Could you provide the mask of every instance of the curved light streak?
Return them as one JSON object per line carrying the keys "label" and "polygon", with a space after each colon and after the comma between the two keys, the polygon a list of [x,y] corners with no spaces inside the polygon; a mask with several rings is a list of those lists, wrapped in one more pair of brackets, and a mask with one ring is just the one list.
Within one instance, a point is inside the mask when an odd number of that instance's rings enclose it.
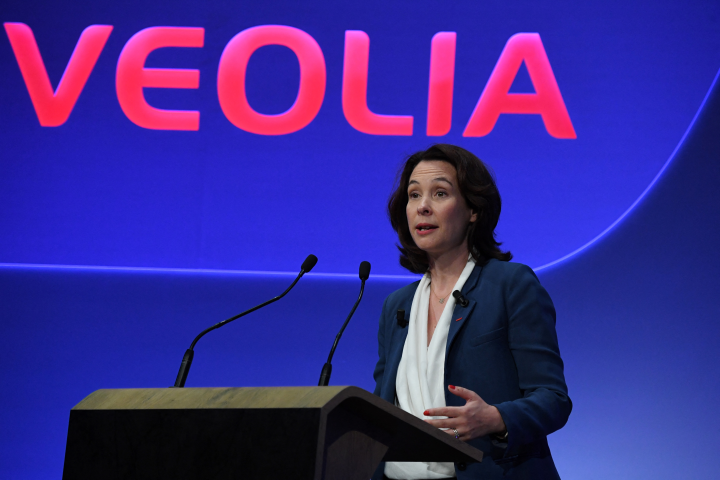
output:
{"label": "curved light streak", "polygon": [[641,194],[622,215],[598,235],[580,247],[573,251],[558,259],[533,269],[535,273],[556,265],[574,256],[587,249],[605,236],[627,217],[630,213],[646,196],[658,181],[675,157],[680,148],[684,143],[686,138],[692,129],[697,119],[704,108],[709,97],[720,77],[720,70],[719,70],[694,117],[677,145],[665,163],[650,183]]}

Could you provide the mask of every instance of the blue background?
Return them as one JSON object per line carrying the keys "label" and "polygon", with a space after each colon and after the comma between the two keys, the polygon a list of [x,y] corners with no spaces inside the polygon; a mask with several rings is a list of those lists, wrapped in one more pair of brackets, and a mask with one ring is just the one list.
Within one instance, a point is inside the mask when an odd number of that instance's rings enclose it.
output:
{"label": "blue background", "polygon": [[[60,478],[69,409],[96,388],[170,386],[185,348],[198,331],[284,290],[308,252],[321,258],[316,268],[284,300],[201,340],[187,386],[314,385],[334,336],[358,292],[357,266],[362,259],[374,264],[365,297],[336,354],[333,384],[353,384],[372,390],[377,321],[383,297],[413,279],[401,271],[384,207],[402,156],[437,141],[461,144],[493,166],[505,202],[498,235],[519,261],[535,267],[558,309],[558,332],[574,409],[568,425],[549,439],[562,478],[713,478],[720,424],[713,402],[720,392],[717,378],[720,302],[717,298],[720,131],[720,88],[712,83],[720,64],[719,5],[715,2],[658,3],[484,2],[365,2],[347,6],[331,2],[200,3],[127,2],[123,4],[15,2],[0,7],[0,20],[26,23],[33,29],[52,83],[56,87],[81,30],[91,24],[109,23],[115,28],[67,123],[58,128],[40,128],[8,41],[0,41],[0,126],[4,134],[0,175],[0,283],[2,374],[0,478]],[[286,24],[305,30],[319,42],[327,61],[328,85],[321,112],[307,128],[290,135],[267,138],[238,130],[221,114],[215,89],[217,63],[225,43],[242,29],[261,24]],[[578,136],[577,140],[554,140],[536,115],[503,115],[488,137],[462,138],[462,131],[508,37],[522,31],[539,32]],[[147,66],[201,69],[199,90],[145,90],[149,102],[157,107],[201,110],[199,132],[150,131],[133,125],[123,114],[115,98],[114,69],[122,46],[139,29],[161,25],[205,27],[204,49],[163,49],[150,55]],[[368,105],[375,113],[415,115],[413,137],[375,137],[354,131],[344,119],[340,103],[344,30],[364,29],[371,39]],[[426,137],[425,126],[430,38],[440,30],[458,32],[453,127],[446,137]],[[284,47],[264,47],[252,57],[247,78],[250,104],[262,113],[278,113],[291,106],[297,89],[298,63]],[[533,91],[524,70],[512,90]]]}

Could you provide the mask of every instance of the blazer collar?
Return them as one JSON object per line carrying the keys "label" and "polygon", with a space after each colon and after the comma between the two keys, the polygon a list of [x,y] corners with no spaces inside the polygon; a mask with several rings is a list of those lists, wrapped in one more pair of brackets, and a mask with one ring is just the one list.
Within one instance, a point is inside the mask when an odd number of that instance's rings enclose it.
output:
{"label": "blazer collar", "polygon": [[479,282],[484,265],[477,264],[473,270],[462,288],[462,292],[465,297],[473,290],[474,290]]}

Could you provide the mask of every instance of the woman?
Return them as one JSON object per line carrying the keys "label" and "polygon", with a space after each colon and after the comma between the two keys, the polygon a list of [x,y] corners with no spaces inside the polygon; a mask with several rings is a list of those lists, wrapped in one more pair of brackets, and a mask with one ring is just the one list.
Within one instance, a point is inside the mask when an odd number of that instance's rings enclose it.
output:
{"label": "woman", "polygon": [[387,462],[378,468],[373,480],[431,478],[483,479],[516,478],[539,480],[559,478],[548,447],[546,436],[564,426],[571,411],[555,329],[555,311],[550,298],[529,267],[509,262],[511,254],[500,250],[494,234],[501,208],[500,196],[490,173],[477,157],[460,147],[439,144],[408,157],[388,206],[391,223],[400,240],[400,264],[412,272],[425,274],[422,279],[393,293],[385,300],[379,330],[379,359],[374,374],[376,382],[375,394],[486,453],[483,462],[472,464]]}

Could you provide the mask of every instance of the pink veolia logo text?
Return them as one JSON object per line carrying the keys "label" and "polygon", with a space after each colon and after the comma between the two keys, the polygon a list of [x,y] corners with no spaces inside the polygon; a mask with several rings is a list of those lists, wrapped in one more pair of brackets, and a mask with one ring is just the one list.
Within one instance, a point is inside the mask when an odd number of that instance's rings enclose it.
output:
{"label": "pink veolia logo text", "polygon": [[[227,119],[238,128],[258,135],[283,135],[299,131],[313,121],[322,106],[326,88],[326,65],[322,50],[313,37],[298,28],[278,25],[263,25],[247,29],[234,36],[225,47],[218,63],[217,93],[220,106]],[[463,131],[463,137],[480,137],[490,134],[501,114],[540,114],[548,134],[556,138],[575,139],[576,135],[539,33],[518,33],[509,38]],[[204,29],[196,27],[151,27],[138,32],[127,41],[118,59],[115,79],[117,99],[122,110],[131,122],[146,129],[195,131],[200,129],[200,111],[161,110],[148,104],[143,94],[144,88],[170,88],[199,89],[201,73],[196,69],[146,68],[145,63],[149,54],[156,49],[169,47],[200,48],[204,47]],[[58,127],[67,121],[113,29],[110,25],[91,25],[82,32],[57,88],[53,91],[43,60],[31,28],[23,23],[7,22],[4,26],[40,124],[45,127]],[[350,30],[345,32],[342,90],[342,109],[347,122],[355,129],[366,134],[408,136],[413,134],[414,116],[381,114],[371,111],[367,104],[368,67],[370,55],[370,38],[364,31]],[[255,51],[268,44],[288,47],[296,55],[300,68],[300,80],[296,99],[288,110],[274,116],[255,111],[247,100],[245,81],[248,62]],[[431,39],[426,136],[444,136],[451,130],[455,64],[456,32],[439,32]],[[524,61],[536,93],[509,93],[510,88]]]}

